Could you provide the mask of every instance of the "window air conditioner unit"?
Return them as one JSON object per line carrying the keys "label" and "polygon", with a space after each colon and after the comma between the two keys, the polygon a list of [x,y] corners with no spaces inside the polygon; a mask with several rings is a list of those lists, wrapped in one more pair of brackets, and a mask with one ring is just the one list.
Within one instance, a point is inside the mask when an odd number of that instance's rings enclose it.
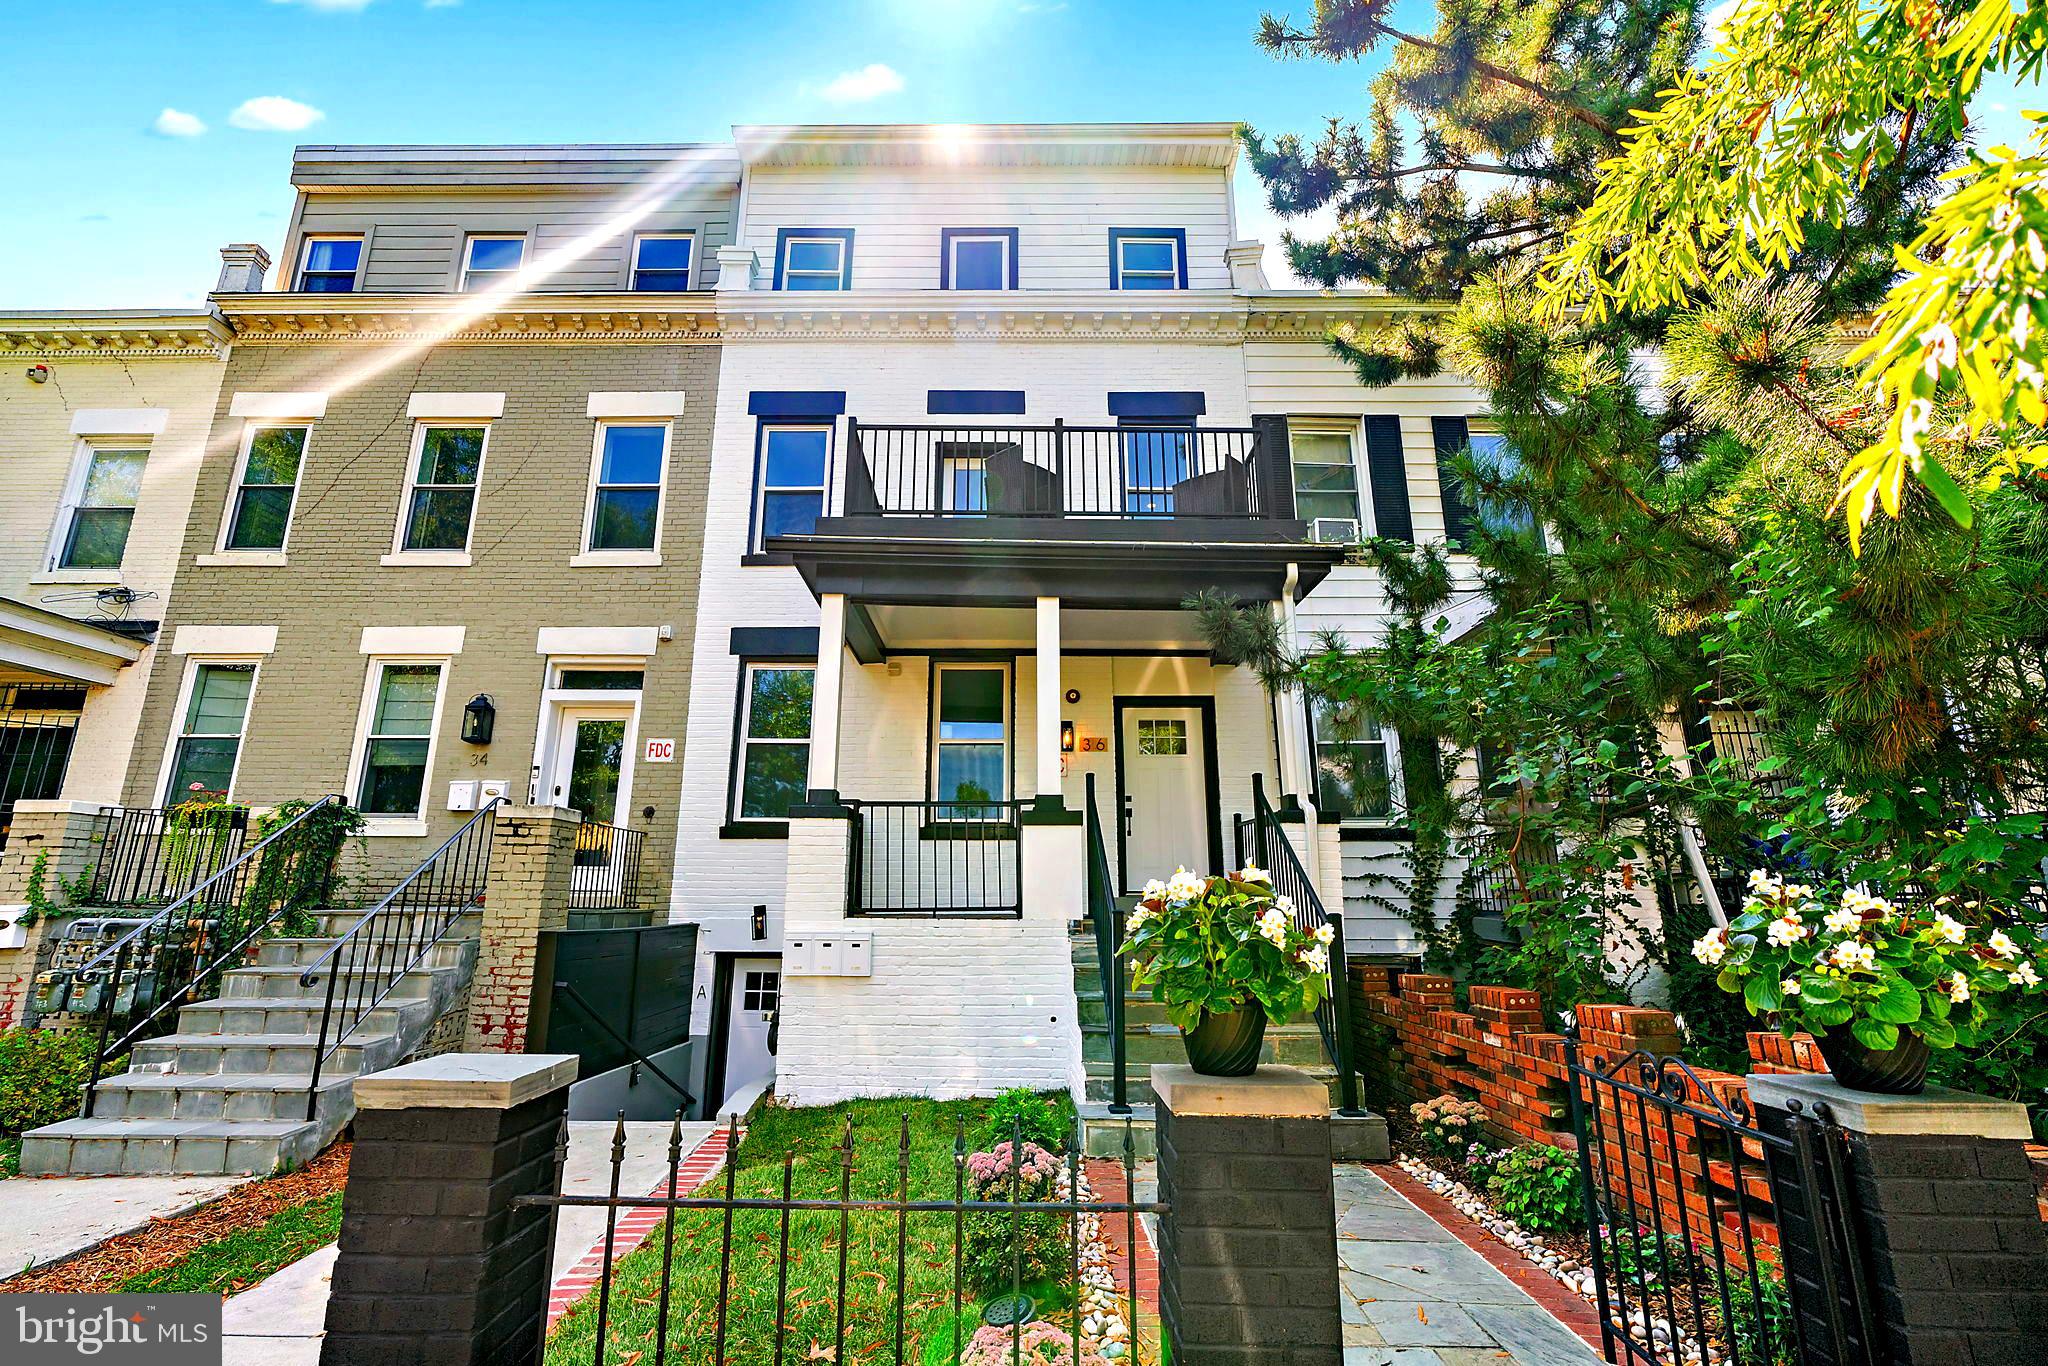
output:
{"label": "window air conditioner unit", "polygon": [[1318,517],[1313,520],[1311,528],[1311,539],[1320,543],[1355,544],[1362,540],[1360,522],[1356,519]]}

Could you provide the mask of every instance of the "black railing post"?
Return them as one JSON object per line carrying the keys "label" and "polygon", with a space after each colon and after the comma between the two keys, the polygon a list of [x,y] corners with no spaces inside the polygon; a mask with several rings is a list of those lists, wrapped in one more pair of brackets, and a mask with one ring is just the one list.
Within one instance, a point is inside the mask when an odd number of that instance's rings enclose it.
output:
{"label": "black railing post", "polygon": [[1327,911],[1327,921],[1333,932],[1330,947],[1330,989],[1333,996],[1340,1090],[1339,1114],[1348,1117],[1361,1117],[1365,1113],[1359,1104],[1359,1091],[1349,997],[1349,976],[1342,913]]}

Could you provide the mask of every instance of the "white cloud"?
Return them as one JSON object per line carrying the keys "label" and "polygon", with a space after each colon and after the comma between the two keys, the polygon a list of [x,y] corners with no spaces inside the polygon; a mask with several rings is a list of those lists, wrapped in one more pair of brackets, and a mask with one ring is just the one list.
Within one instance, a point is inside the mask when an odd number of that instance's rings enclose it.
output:
{"label": "white cloud", "polygon": [[207,131],[207,125],[196,115],[166,106],[152,123],[152,130],[160,136],[178,138],[198,137]]}
{"label": "white cloud", "polygon": [[900,92],[906,87],[903,77],[891,67],[881,63],[873,63],[859,70],[842,73],[825,85],[820,93],[825,99],[835,102],[861,102]]}
{"label": "white cloud", "polygon": [[374,0],[270,0],[274,4],[298,4],[312,10],[326,12],[355,12],[367,8]]}
{"label": "white cloud", "polygon": [[325,114],[314,107],[283,96],[267,95],[247,99],[229,115],[228,122],[238,128],[257,131],[298,132],[323,119]]}

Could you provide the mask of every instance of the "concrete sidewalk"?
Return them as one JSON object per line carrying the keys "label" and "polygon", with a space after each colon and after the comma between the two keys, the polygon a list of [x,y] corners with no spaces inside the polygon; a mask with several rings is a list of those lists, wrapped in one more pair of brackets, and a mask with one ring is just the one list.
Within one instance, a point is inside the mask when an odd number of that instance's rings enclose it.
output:
{"label": "concrete sidewalk", "polygon": [[0,1277],[12,1276],[32,1265],[44,1265],[81,1252],[115,1236],[145,1226],[153,1219],[184,1212],[252,1179],[244,1176],[206,1177],[105,1176],[0,1179]]}

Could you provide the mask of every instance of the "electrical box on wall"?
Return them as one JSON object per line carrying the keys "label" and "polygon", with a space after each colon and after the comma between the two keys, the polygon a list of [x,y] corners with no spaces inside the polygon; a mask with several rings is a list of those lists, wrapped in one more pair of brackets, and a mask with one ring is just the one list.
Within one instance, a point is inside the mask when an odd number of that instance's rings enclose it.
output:
{"label": "electrical box on wall", "polygon": [[784,942],[782,969],[785,976],[872,976],[872,940],[869,935],[843,935],[788,937]]}
{"label": "electrical box on wall", "polygon": [[447,809],[451,811],[471,811],[476,809],[477,801],[477,784],[473,781],[455,781],[448,784]]}

